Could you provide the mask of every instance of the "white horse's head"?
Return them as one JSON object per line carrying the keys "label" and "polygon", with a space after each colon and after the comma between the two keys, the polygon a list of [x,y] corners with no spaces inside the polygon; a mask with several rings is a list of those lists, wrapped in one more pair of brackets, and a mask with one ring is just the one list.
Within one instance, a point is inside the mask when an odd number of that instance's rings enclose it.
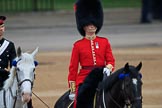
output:
{"label": "white horse's head", "polygon": [[[11,76],[15,76],[16,75],[16,76],[18,84],[18,88],[21,92],[22,100],[24,102],[29,102],[30,98],[31,100],[32,88],[33,84],[35,75],[34,70],[35,72],[35,67],[36,67],[38,63],[34,60],[34,58],[38,51],[38,48],[35,49],[31,54],[27,53],[22,53],[20,46],[17,51],[17,56],[14,61],[13,60],[11,71],[10,69]],[[11,85],[9,85],[3,88],[7,88]],[[10,79],[10,83],[14,80],[12,78],[12,81]],[[16,72],[16,74],[14,73]]]}
{"label": "white horse's head", "polygon": [[37,66],[37,62],[33,60],[35,59],[34,58],[37,52],[38,52],[38,48],[34,50],[31,54],[27,53],[22,53],[20,48],[19,46],[17,53],[17,58],[15,60],[16,66],[15,64],[17,74],[18,86],[19,87],[20,87],[21,92],[22,96],[22,100],[26,102],[28,102],[30,100],[32,92],[32,88],[35,75],[34,70],[35,72],[35,67]]}

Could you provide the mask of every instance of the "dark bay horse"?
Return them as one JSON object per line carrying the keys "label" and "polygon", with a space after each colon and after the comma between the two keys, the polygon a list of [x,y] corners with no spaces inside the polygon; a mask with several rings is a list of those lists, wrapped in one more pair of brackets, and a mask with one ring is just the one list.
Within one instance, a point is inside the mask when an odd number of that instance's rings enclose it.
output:
{"label": "dark bay horse", "polygon": [[[138,66],[132,66],[127,63],[126,63],[124,67],[114,72],[109,77],[105,77],[103,74],[103,68],[97,68],[93,70],[92,71],[87,77],[84,82],[80,87],[78,92],[77,103],[77,108],[125,108],[129,106],[131,107],[129,108],[142,108],[142,76],[140,72],[141,66],[142,68],[142,63],[139,63]],[[67,92],[63,94],[64,95],[60,97],[55,104],[54,108],[73,108],[73,101],[70,101],[68,97],[69,93],[69,91],[67,91]]]}

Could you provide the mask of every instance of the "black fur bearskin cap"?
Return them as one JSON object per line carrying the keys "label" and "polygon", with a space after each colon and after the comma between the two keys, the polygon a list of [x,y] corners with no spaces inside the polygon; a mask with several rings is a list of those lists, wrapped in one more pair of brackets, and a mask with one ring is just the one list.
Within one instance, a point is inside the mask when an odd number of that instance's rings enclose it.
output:
{"label": "black fur bearskin cap", "polygon": [[101,0],[77,0],[77,1],[74,6],[76,20],[77,28],[79,32],[82,36],[85,36],[84,26],[91,24],[95,25],[97,27],[96,34],[99,32],[103,24],[103,10],[102,5],[100,1]]}

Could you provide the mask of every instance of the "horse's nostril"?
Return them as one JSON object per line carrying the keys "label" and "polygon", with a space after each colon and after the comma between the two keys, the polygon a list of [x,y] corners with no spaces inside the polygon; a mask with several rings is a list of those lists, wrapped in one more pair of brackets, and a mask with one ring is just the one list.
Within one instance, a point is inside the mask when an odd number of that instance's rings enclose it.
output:
{"label": "horse's nostril", "polygon": [[27,102],[28,103],[29,102],[31,98],[31,94],[29,93],[22,93],[22,100],[23,102]]}

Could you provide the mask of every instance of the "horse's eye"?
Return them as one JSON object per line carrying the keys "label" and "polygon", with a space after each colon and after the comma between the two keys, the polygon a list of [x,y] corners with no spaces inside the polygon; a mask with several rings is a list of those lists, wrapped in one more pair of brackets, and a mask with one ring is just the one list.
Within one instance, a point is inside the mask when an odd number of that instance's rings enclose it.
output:
{"label": "horse's eye", "polygon": [[142,74],[140,72],[139,74],[139,78],[142,78]]}
{"label": "horse's eye", "polygon": [[142,79],[141,81],[140,79],[140,84],[143,85]]}

